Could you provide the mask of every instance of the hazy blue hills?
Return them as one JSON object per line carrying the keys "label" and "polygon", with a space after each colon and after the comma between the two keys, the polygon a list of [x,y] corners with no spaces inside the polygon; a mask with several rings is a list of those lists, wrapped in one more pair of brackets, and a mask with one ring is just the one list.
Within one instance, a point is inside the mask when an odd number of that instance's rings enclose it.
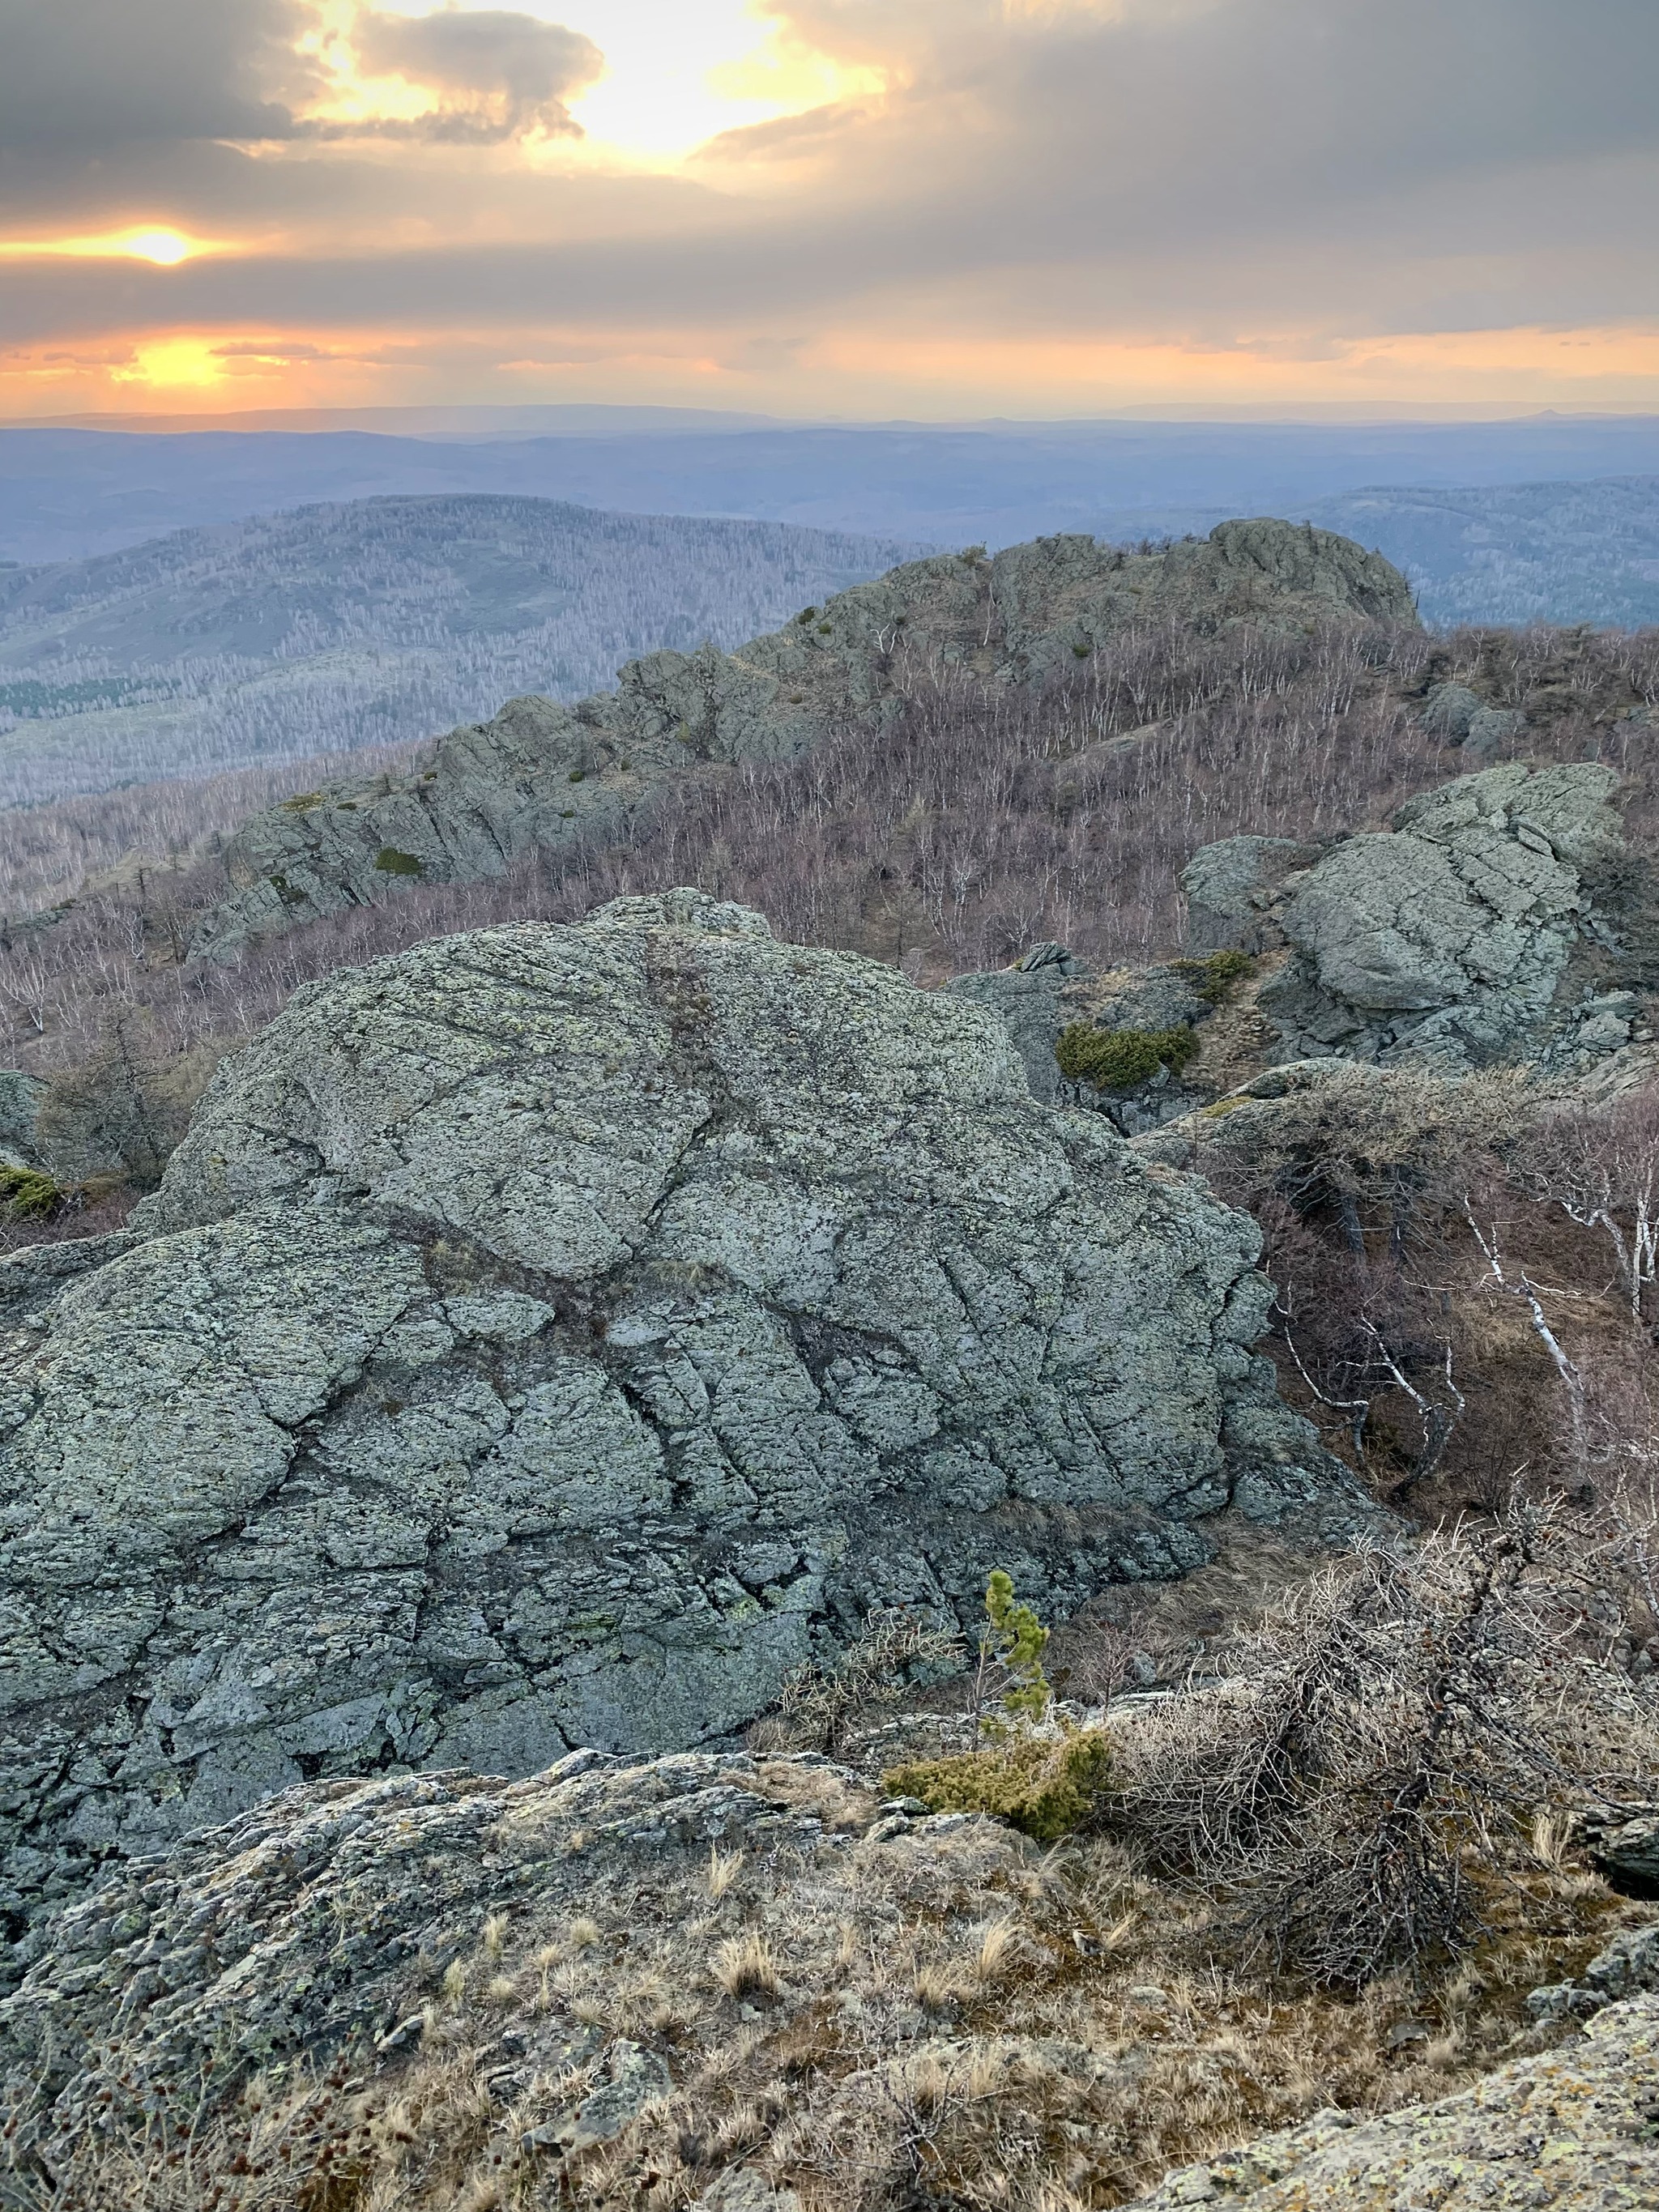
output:
{"label": "hazy blue hills", "polygon": [[662,646],[691,650],[706,639],[727,647],[775,626],[801,607],[912,556],[919,545],[756,521],[612,514],[525,497],[386,498],[317,507],[190,532],[88,560],[0,573],[0,805],[24,804],[144,780],[415,739],[493,712],[515,692],[573,697],[611,684],[624,659]]}
{"label": "hazy blue hills", "polygon": [[1376,546],[1406,573],[1417,588],[1424,619],[1438,625],[1473,623],[1522,625],[1535,622],[1634,627],[1659,623],[1659,477],[1649,474],[1576,483],[1536,483],[1484,488],[1369,488],[1317,503],[1307,512],[1316,523]]}
{"label": "hazy blue hills", "polygon": [[568,434],[520,436],[526,416],[507,410],[501,422],[516,434],[392,435],[356,428],[310,432],[243,429],[148,434],[59,428],[0,430],[0,559],[68,560],[136,544],[167,532],[301,506],[385,495],[506,494],[559,499],[611,511],[747,517],[951,545],[1004,545],[1060,530],[1122,538],[1206,529],[1232,514],[1292,514],[1358,486],[1452,487],[1659,473],[1659,417],[1539,417],[1487,423],[1277,424],[1109,421],[1036,423],[805,425],[710,419],[716,427],[687,427],[652,410],[562,410]]}

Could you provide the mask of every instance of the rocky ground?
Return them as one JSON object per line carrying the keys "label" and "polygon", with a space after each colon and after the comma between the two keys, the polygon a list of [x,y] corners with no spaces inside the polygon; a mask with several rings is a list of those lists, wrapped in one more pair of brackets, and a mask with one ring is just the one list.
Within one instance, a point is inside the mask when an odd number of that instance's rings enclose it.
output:
{"label": "rocky ground", "polygon": [[[16,2203],[105,2208],[609,2206],[1067,2206],[1121,2203],[1175,2167],[1152,2202],[1261,2207],[1540,2206],[1635,2212],[1659,2191],[1652,1921],[1569,1856],[1519,1859],[1474,1957],[1419,1984],[1396,1976],[1351,1997],[1272,1987],[1233,1949],[1203,1897],[1149,1875],[1142,1854],[1107,1835],[1047,1852],[998,1821],[886,1803],[868,1775],[818,1757],[684,1754],[640,1764],[583,1753],[519,1784],[453,1772],[305,1785],[173,1851],[134,1864],[67,1914],[0,2020]],[[1531,2003],[1529,1988],[1552,1964],[1579,1970],[1597,1949],[1614,1965]]]}
{"label": "rocky ground", "polygon": [[[527,921],[435,939],[309,985],[218,1073],[127,1224],[0,1259],[0,1534],[8,2133],[0,2199],[37,2212],[372,2212],[569,2204],[743,2212],[1051,2212],[1127,2204],[1621,2212],[1659,2199],[1654,2094],[1659,1378],[1649,1386],[1658,915],[1637,788],[1596,758],[1513,758],[1532,726],[1474,670],[1411,709],[1463,774],[1350,834],[1227,838],[1187,865],[1185,956],[1115,968],[1053,942],[933,992],[878,961],[779,941],[760,915],[705,890],[619,899],[572,926]],[[519,849],[626,828],[647,791],[696,763],[765,763],[881,721],[924,664],[999,695],[1033,694],[1136,622],[1205,632],[1410,616],[1386,562],[1285,525],[1237,525],[1155,556],[1068,539],[897,570],[732,657],[657,655],[572,714],[531,701],[446,742],[429,775],[307,797],[251,824],[198,951],[220,956],[406,878],[498,873]],[[957,1809],[929,1764],[978,1740],[960,1669],[994,1567],[1054,1622],[1060,1715],[1111,1770],[1063,1821]],[[22,1192],[61,1095],[20,1075],[0,1089],[0,1170]],[[857,1677],[866,1711],[824,1720],[881,1621],[933,1638],[928,1663]],[[1062,811],[1104,771],[1073,755],[1051,773]],[[1101,741],[1116,763],[1164,742],[1152,724]],[[1025,1747],[1073,1744],[1045,1704]],[[1580,1131],[1567,1182],[1540,1133]],[[1493,1477],[1457,1455],[1485,1420]]]}

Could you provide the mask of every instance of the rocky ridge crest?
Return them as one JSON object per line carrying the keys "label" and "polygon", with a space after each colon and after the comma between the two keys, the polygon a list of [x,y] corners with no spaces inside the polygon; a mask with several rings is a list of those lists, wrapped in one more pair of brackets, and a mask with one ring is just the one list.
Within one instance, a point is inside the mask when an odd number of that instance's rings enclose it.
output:
{"label": "rocky ridge crest", "polygon": [[565,707],[538,696],[510,700],[489,724],[459,728],[440,741],[429,765],[414,774],[305,793],[257,817],[238,833],[226,856],[233,893],[202,921],[191,946],[195,957],[230,958],[246,944],[351,904],[368,903],[400,881],[463,882],[500,875],[524,853],[595,835],[624,836],[632,813],[665,781],[698,767],[793,758],[851,719],[890,713],[905,683],[950,670],[989,683],[1037,684],[1133,623],[1176,620],[1200,632],[1243,622],[1300,628],[1330,620],[1416,622],[1408,586],[1386,560],[1333,534],[1261,519],[1221,524],[1208,538],[1131,555],[1079,535],[1042,538],[995,555],[934,556],[842,592],[733,653],[657,652],[625,665],[617,690]]}

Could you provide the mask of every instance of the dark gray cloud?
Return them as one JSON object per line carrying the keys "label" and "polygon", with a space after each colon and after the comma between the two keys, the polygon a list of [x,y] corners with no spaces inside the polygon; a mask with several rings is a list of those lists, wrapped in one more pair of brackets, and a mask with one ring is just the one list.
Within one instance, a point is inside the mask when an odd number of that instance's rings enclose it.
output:
{"label": "dark gray cloud", "polygon": [[53,158],[102,152],[137,142],[285,137],[293,128],[289,100],[309,88],[306,71],[295,58],[293,43],[305,20],[298,0],[0,0],[0,144],[13,161],[31,152]]}
{"label": "dark gray cloud", "polygon": [[535,128],[555,134],[578,135],[564,99],[593,81],[604,66],[601,52],[586,37],[519,12],[447,9],[429,16],[407,17],[368,11],[359,17],[351,41],[365,74],[398,76],[444,95],[437,112],[410,125],[380,124],[375,131],[444,140],[495,140]]}

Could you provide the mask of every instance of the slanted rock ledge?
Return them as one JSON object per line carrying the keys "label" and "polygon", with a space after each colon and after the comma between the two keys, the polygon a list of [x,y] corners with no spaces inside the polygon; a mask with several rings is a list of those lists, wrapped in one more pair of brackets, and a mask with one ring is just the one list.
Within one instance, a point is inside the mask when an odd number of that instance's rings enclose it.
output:
{"label": "slanted rock ledge", "polygon": [[1255,1225],[1185,1175],[1141,1163],[1101,1120],[1040,1107],[997,1020],[867,961],[778,944],[757,914],[684,891],[611,904],[574,928],[524,924],[433,943],[312,987],[216,1078],[155,1197],[76,1275],[0,1265],[0,1462],[5,1872],[11,1909],[75,1888],[96,1859],[151,1849],[307,1778],[459,1765],[522,1776],[583,1745],[641,1753],[720,1738],[766,1708],[790,1667],[834,1647],[878,1604],[972,1618],[992,1565],[1059,1614],[1113,1581],[1177,1577],[1211,1555],[1206,1524],[1225,1509],[1340,1538],[1370,1512],[1252,1353],[1270,1302]]}

